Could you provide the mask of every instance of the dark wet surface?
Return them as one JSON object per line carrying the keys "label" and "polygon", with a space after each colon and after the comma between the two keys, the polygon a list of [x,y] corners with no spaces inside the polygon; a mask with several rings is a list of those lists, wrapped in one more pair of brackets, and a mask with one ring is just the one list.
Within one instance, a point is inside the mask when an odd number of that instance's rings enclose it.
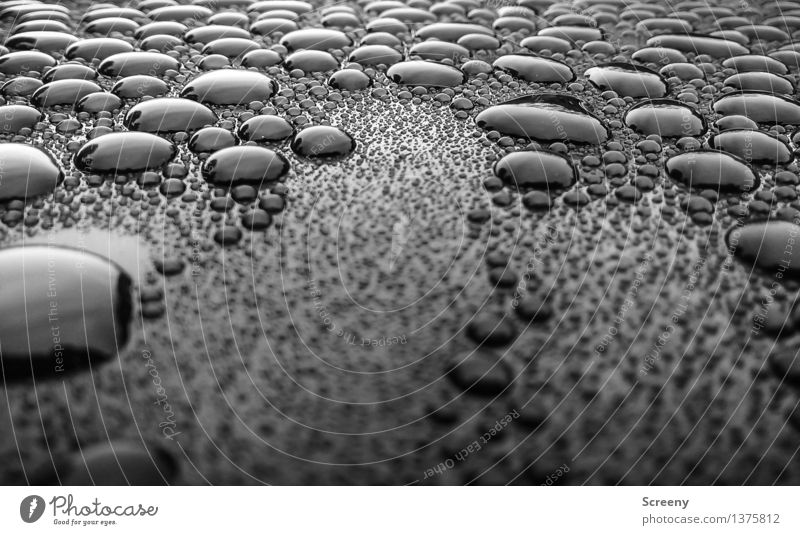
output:
{"label": "dark wet surface", "polygon": [[[541,484],[557,467],[570,466],[562,484],[798,484],[800,314],[795,305],[800,287],[798,146],[799,3],[571,1],[386,0],[337,3],[233,0],[42,3],[12,0],[0,3],[3,37],[0,53],[0,307],[0,361],[5,382],[0,424],[0,477],[4,483]],[[455,462],[453,456],[507,419],[479,451]]]}

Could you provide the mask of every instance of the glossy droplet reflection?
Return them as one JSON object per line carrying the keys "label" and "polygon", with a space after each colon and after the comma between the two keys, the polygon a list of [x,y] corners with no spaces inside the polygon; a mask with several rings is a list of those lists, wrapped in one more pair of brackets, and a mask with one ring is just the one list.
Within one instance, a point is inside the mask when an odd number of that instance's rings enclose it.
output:
{"label": "glossy droplet reflection", "polygon": [[75,157],[75,164],[80,170],[102,173],[120,173],[137,172],[161,167],[174,156],[176,149],[173,144],[162,138],[148,133],[132,132],[107,133],[86,143],[78,152]]}
{"label": "glossy droplet reflection", "polygon": [[671,178],[693,188],[729,191],[753,191],[759,184],[758,178],[744,160],[721,151],[695,151],[677,155],[669,159],[666,163],[666,170]]}
{"label": "glossy droplet reflection", "polygon": [[545,93],[522,97],[486,109],[477,116],[476,121],[479,126],[485,129],[496,130],[504,134],[546,141],[567,140],[582,143],[600,144],[608,139],[609,132],[599,119],[590,113],[576,97]]}
{"label": "glossy droplet reflection", "polygon": [[454,67],[438,63],[421,60],[414,60],[397,63],[391,66],[387,72],[387,76],[395,82],[399,84],[415,86],[432,87],[454,87],[461,84],[466,80],[466,75]]}
{"label": "glossy droplet reflection", "polygon": [[753,91],[744,91],[723,96],[714,102],[714,111],[722,115],[740,115],[745,116],[758,123],[763,123],[768,125],[783,124],[800,124],[800,103],[791,98],[775,94]]}
{"label": "glossy droplet reflection", "polygon": [[68,374],[113,358],[126,345],[132,313],[131,278],[117,266],[100,257],[77,250],[44,245],[0,249],[0,266],[5,282],[0,288],[0,299],[4,320],[0,325],[2,372],[4,381],[16,381],[34,376],[40,379]]}
{"label": "glossy droplet reflection", "polygon": [[590,82],[601,90],[612,90],[621,96],[657,98],[663,97],[667,91],[667,84],[658,74],[643,67],[624,63],[613,63],[591,68],[584,73]]}
{"label": "glossy droplet reflection", "polygon": [[658,135],[664,137],[675,137],[696,136],[705,132],[706,128],[703,118],[700,114],[680,102],[667,99],[658,99],[644,102],[632,107],[626,114],[624,119],[626,124],[635,131],[645,135]]}
{"label": "glossy droplet reflection", "polygon": [[729,249],[733,250],[735,256],[747,265],[754,266],[764,270],[766,275],[774,277],[779,273],[785,273],[794,278],[800,277],[800,248],[792,246],[800,234],[800,226],[788,221],[773,220],[749,223],[739,227],[735,227],[729,231],[726,238]]}
{"label": "glossy droplet reflection", "polygon": [[15,134],[26,128],[33,129],[43,116],[37,109],[22,105],[8,105],[6,106],[0,106],[0,134]]}
{"label": "glossy droplet reflection", "polygon": [[63,177],[61,169],[52,157],[41,149],[29,145],[14,143],[0,143],[0,161],[2,165],[0,172],[0,202],[14,199],[27,200],[42,195],[53,192]]}
{"label": "glossy droplet reflection", "polygon": [[267,101],[277,89],[277,85],[273,80],[262,74],[253,71],[231,70],[220,70],[210,72],[199,76],[188,83],[181,92],[182,97],[198,101],[205,104],[228,105],[246,104],[255,101]]}
{"label": "glossy droplet reflection", "polygon": [[575,78],[575,74],[568,65],[552,60],[534,56],[509,55],[498,58],[493,64],[494,67],[508,72],[525,80],[530,82],[545,83],[552,83],[556,82],[561,83],[569,82]]}
{"label": "glossy droplet reflection", "polygon": [[124,119],[124,124],[129,130],[156,133],[165,133],[186,131],[190,132],[215,123],[218,118],[215,113],[203,105],[191,100],[174,98],[158,98],[139,103],[130,109]]}
{"label": "glossy droplet reflection", "polygon": [[567,188],[577,181],[577,172],[567,158],[557,153],[546,151],[520,151],[506,155],[495,164],[494,173],[509,185],[520,188],[531,188],[547,190],[555,190]]}
{"label": "glossy droplet reflection", "polygon": [[291,144],[292,150],[299,155],[307,157],[343,157],[349,155],[355,148],[355,140],[347,133],[337,128],[329,126],[312,126],[301,131],[297,134]]}
{"label": "glossy droplet reflection", "polygon": [[277,180],[289,170],[289,164],[284,156],[269,149],[257,146],[237,146],[223,149],[214,153],[206,160],[202,170],[203,176],[208,182],[225,187],[247,184],[258,186]]}

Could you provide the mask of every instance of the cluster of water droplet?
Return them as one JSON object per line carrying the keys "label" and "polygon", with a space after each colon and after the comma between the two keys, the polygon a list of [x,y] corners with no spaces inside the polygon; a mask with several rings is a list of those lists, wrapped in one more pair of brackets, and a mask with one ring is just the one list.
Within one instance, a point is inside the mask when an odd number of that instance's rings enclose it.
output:
{"label": "cluster of water droplet", "polygon": [[[754,308],[765,292],[779,301],[766,315],[768,333],[798,328],[792,298],[800,268],[800,248],[786,248],[800,228],[796,155],[800,105],[794,98],[800,69],[800,50],[792,40],[800,27],[800,3],[766,2],[748,7],[688,0],[663,4],[614,1],[381,0],[319,5],[297,0],[141,0],[129,4],[76,2],[68,6],[25,0],[0,2],[6,37],[0,52],[0,218],[5,245],[16,242],[19,232],[34,235],[100,221],[137,233],[166,250],[193,247],[202,261],[237,245],[259,260],[275,258],[283,247],[306,250],[288,257],[293,284],[258,273],[267,299],[296,308],[306,279],[341,277],[349,288],[380,288],[350,323],[364,325],[394,308],[385,301],[427,302],[419,317],[436,317],[446,306],[455,318],[409,354],[466,332],[449,358],[403,380],[426,386],[443,373],[471,410],[495,411],[498,401],[527,407],[521,419],[541,445],[558,442],[557,428],[540,430],[549,406],[568,395],[586,360],[564,366],[564,345],[549,359],[544,326],[580,337],[574,345],[592,347],[583,311],[568,316],[572,300],[600,308],[599,321],[612,322],[626,296],[624,285],[606,295],[619,270],[630,275],[645,251],[671,267],[677,250],[704,258],[703,275],[713,269],[740,269],[739,284],[755,269],[755,289],[741,298]],[[78,305],[62,327],[79,319],[92,336],[59,339],[68,372],[112,359],[127,342],[134,309],[146,321],[162,321],[167,299],[154,273],[135,281],[123,268],[83,251],[41,246],[0,250],[0,264],[10,284],[0,290],[6,312],[28,306],[25,326],[12,320],[0,328],[4,379],[9,382],[53,376],[50,304],[46,290],[37,297],[19,290],[44,284],[57,267],[61,287],[79,287],[82,293],[58,298]],[[427,219],[424,233],[411,245],[420,256],[406,266],[392,250],[388,273],[373,273],[373,261],[359,256],[371,227],[401,236],[412,219]],[[331,345],[331,336],[319,332],[320,307],[301,313],[299,337],[313,346]],[[187,255],[163,254],[152,266],[161,278],[187,277]],[[696,269],[685,261],[663,277],[672,292]],[[782,354],[774,359],[777,372],[796,378],[799,366]],[[387,441],[396,453],[417,447],[398,431]],[[624,381],[636,383],[636,364],[617,363]],[[325,243],[331,227],[344,221],[344,240]],[[438,404],[431,421],[450,424],[455,417]],[[397,370],[416,361],[395,344]],[[476,272],[486,280],[481,291],[465,292]],[[525,336],[534,337],[536,356],[517,347]],[[719,281],[721,291],[735,295],[736,282]],[[404,318],[395,320],[395,330],[411,331]],[[584,398],[600,385],[581,383]],[[528,470],[516,459],[506,473]],[[297,344],[279,333],[282,350]],[[260,300],[251,296],[232,293],[249,305]],[[711,344],[715,335],[704,333],[697,344]],[[521,400],[533,386],[545,392]],[[387,230],[382,228],[385,213],[394,220]],[[347,351],[347,329],[337,339]],[[485,473],[482,464],[463,479]],[[458,434],[445,447],[461,446]],[[728,254],[742,261],[730,268]],[[769,294],[777,277],[782,289]],[[581,273],[593,278],[586,290]],[[571,408],[563,419],[579,418]]]}

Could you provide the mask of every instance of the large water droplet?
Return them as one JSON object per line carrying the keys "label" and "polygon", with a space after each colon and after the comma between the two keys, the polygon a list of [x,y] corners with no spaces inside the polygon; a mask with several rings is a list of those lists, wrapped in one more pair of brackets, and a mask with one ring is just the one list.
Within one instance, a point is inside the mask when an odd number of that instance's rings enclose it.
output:
{"label": "large water droplet", "polygon": [[404,85],[438,87],[454,87],[463,83],[466,79],[465,74],[456,68],[443,64],[421,60],[414,60],[412,61],[406,61],[394,64],[387,70],[387,76],[395,82]]}
{"label": "large water droplet", "polygon": [[696,136],[706,132],[706,127],[703,119],[700,114],[680,102],[668,99],[657,99],[643,102],[633,107],[626,113],[624,120],[627,126],[644,135],[658,135],[664,137],[673,137]]}
{"label": "large water droplet", "polygon": [[31,102],[35,105],[41,107],[49,107],[61,105],[73,105],[86,96],[93,93],[97,93],[102,91],[101,87],[92,81],[86,80],[58,80],[44,85],[35,91],[31,98]]}
{"label": "large water droplet", "polygon": [[646,44],[650,47],[664,47],[698,55],[703,54],[718,58],[728,58],[735,56],[747,55],[751,52],[744,46],[736,42],[727,39],[698,35],[672,35],[664,34],[649,39]]}
{"label": "large water droplet", "polygon": [[130,109],[125,118],[124,124],[129,130],[156,133],[190,132],[215,123],[217,118],[215,113],[203,105],[191,100],[176,98],[158,98],[141,102]]}
{"label": "large water droplet", "polygon": [[284,119],[280,117],[272,115],[261,115],[252,118],[243,123],[239,129],[238,136],[244,140],[259,143],[265,143],[281,141],[290,137],[294,134],[294,129],[290,123]]}
{"label": "large water droplet", "polygon": [[225,69],[226,70],[213,71],[199,76],[187,84],[181,92],[182,97],[198,101],[205,104],[230,105],[246,104],[255,101],[263,102],[269,99],[277,89],[277,84],[270,78],[257,72]]}
{"label": "large water droplet", "polygon": [[69,46],[78,41],[78,38],[73,35],[65,33],[48,31],[34,31],[16,34],[8,38],[5,43],[8,49],[16,51],[35,50],[43,52],[48,54],[63,53]]}
{"label": "large water droplet", "polygon": [[[0,134],[15,134],[24,128],[28,128],[32,129],[41,119],[42,115],[37,109],[22,105],[8,105],[6,106],[0,106]],[[0,167],[0,174],[2,174],[2,167]]]}
{"label": "large water droplet", "polygon": [[792,246],[797,240],[800,235],[800,226],[788,221],[780,220],[769,220],[745,224],[740,227],[735,227],[728,232],[726,239],[729,248],[733,250],[735,256],[745,263],[762,269],[769,275],[774,277],[785,272],[789,276],[797,279],[800,275],[800,247]]}
{"label": "large water droplet", "polygon": [[257,146],[237,146],[223,149],[212,154],[203,165],[202,172],[205,179],[212,184],[228,187],[244,184],[260,186],[278,179],[289,170],[289,164],[285,157],[278,153],[266,148]]}
{"label": "large water droplet", "polygon": [[740,90],[753,90],[791,95],[794,91],[794,86],[792,82],[786,78],[774,74],[761,72],[747,72],[732,75],[724,80],[724,85]]}
{"label": "large water droplet", "polygon": [[4,284],[0,285],[0,306],[4,310],[0,330],[2,369],[3,380],[16,381],[33,376],[37,379],[64,375],[113,358],[126,343],[132,314],[131,278],[115,265],[100,257],[77,250],[43,245],[0,249],[0,270],[3,274]]}
{"label": "large water droplet", "polygon": [[46,69],[55,65],[57,61],[50,56],[41,52],[35,51],[21,51],[8,53],[0,56],[0,73],[9,75],[13,75],[30,72],[42,72]]}
{"label": "large water droplet", "polygon": [[133,52],[133,46],[123,40],[104,37],[99,38],[84,39],[77,42],[70,46],[66,51],[66,57],[69,59],[82,59],[88,62],[96,59],[101,61],[113,55],[128,52]]}
{"label": "large water droplet", "polygon": [[509,72],[530,82],[543,83],[563,83],[571,81],[575,79],[575,75],[571,68],[567,65],[554,60],[534,56],[512,55],[506,55],[498,58],[493,64],[493,67]]}
{"label": "large water droplet", "polygon": [[327,52],[318,50],[301,50],[291,54],[285,58],[284,62],[286,67],[290,70],[298,69],[306,73],[325,72],[332,71],[338,68],[338,62],[334,56]]}
{"label": "large water droplet", "polygon": [[496,163],[494,169],[495,174],[506,183],[519,188],[530,188],[546,190],[555,190],[567,188],[577,181],[577,173],[570,160],[558,153],[540,150],[538,151],[523,151],[513,152],[505,156]]}
{"label": "large water droplet", "polygon": [[389,46],[378,44],[372,45],[364,45],[354,50],[349,57],[349,61],[354,62],[366,67],[380,65],[385,65],[390,66],[402,60],[401,53]]}
{"label": "large water droplet", "polygon": [[233,146],[237,143],[233,134],[229,131],[219,127],[208,127],[200,130],[193,135],[189,141],[189,149],[193,152],[198,153],[213,152],[225,148]]}
{"label": "large water droplet", "polygon": [[757,176],[744,160],[722,151],[693,151],[676,155],[666,162],[666,170],[671,178],[683,183],[692,188],[728,191],[752,191],[758,186],[759,181]]}
{"label": "large water droplet", "polygon": [[450,368],[447,373],[448,377],[459,389],[474,395],[487,396],[496,396],[501,394],[512,384],[513,376],[511,369],[502,358],[502,353],[496,353],[485,350],[479,350],[465,355],[460,355],[450,361]]}
{"label": "large water droplet", "polygon": [[545,93],[521,97],[486,109],[477,116],[476,121],[481,128],[496,130],[504,134],[545,141],[568,140],[580,143],[600,144],[608,139],[609,133],[598,118],[591,114],[576,97],[556,94]]}
{"label": "large water droplet", "polygon": [[29,145],[14,143],[0,143],[0,202],[15,199],[25,200],[54,191],[55,187],[60,183],[63,177],[62,171],[53,158],[42,150]]}
{"label": "large water droplet", "polygon": [[291,144],[292,150],[299,155],[307,157],[341,157],[349,155],[355,148],[355,140],[347,133],[337,128],[330,126],[323,126],[319,125],[310,127],[298,132]]}
{"label": "large water droplet", "polygon": [[611,90],[623,97],[628,96],[636,98],[640,97],[657,98],[664,96],[667,92],[667,84],[658,74],[646,68],[624,63],[612,63],[588,69],[585,73],[590,82],[602,91]]}
{"label": "large water droplet", "polygon": [[770,93],[751,91],[747,91],[726,95],[718,99],[714,104],[714,111],[722,115],[743,115],[757,122],[771,125],[782,124],[800,124],[800,103],[787,97]]}
{"label": "large water droplet", "polygon": [[104,135],[88,141],[84,146],[80,148],[75,157],[75,164],[80,170],[101,173],[127,173],[159,168],[169,161],[175,155],[176,149],[173,144],[162,138],[149,133],[135,132],[118,132]]}
{"label": "large water droplet", "polygon": [[279,42],[289,50],[297,50],[306,49],[326,51],[330,49],[334,49],[338,50],[351,45],[352,41],[346,34],[337,30],[316,28],[307,28],[288,33]]}
{"label": "large water droplet", "polygon": [[477,24],[444,22],[440,22],[427,25],[417,30],[415,36],[421,40],[436,39],[449,42],[457,42],[460,38],[470,34],[475,34],[494,35],[492,30],[484,26]]}
{"label": "large water droplet", "polygon": [[106,76],[112,76],[127,77],[135,75],[146,75],[156,77],[162,77],[166,71],[171,70],[179,71],[180,67],[180,63],[174,58],[165,54],[154,52],[124,52],[107,57],[101,62],[98,68],[98,72]]}
{"label": "large water droplet", "polygon": [[737,155],[747,161],[771,163],[787,163],[793,159],[792,149],[787,144],[774,136],[761,132],[746,129],[744,130],[728,130],[714,136],[709,140],[709,144],[714,148]]}

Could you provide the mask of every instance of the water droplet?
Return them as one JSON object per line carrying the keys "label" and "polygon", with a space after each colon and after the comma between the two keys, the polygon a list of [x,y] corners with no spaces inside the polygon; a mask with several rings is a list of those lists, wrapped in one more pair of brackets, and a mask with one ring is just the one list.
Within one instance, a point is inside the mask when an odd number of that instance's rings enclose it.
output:
{"label": "water droplet", "polygon": [[560,26],[554,27],[544,28],[538,32],[538,36],[553,37],[563,39],[567,41],[576,42],[580,41],[584,42],[599,41],[603,40],[603,34],[601,29],[597,28],[581,26]]}
{"label": "water droplet", "polygon": [[133,75],[121,79],[111,88],[111,92],[125,99],[134,99],[146,97],[156,97],[164,95],[170,90],[166,82],[158,78],[146,75]]}
{"label": "water droplet", "polygon": [[794,93],[794,86],[791,81],[783,77],[769,73],[757,72],[747,72],[745,73],[735,74],[725,79],[723,83],[726,86],[732,87],[738,90],[755,90],[773,93],[790,94]]}
{"label": "water droplet", "polygon": [[[5,106],[0,106],[0,134],[18,133],[21,129],[28,128],[33,129],[36,124],[41,120],[42,114],[34,108],[22,105],[9,105]],[[2,171],[2,166],[0,166],[0,175],[4,174]]]}
{"label": "water droplet", "polygon": [[101,62],[98,68],[98,72],[106,76],[115,77],[127,77],[135,75],[146,75],[156,77],[161,77],[169,70],[180,70],[180,63],[175,59],[168,55],[155,52],[123,52],[108,57]]}
{"label": "water droplet", "polygon": [[437,61],[448,60],[459,62],[464,58],[468,58],[470,54],[468,50],[458,44],[440,41],[425,41],[416,44],[411,47],[408,53],[409,57],[416,57],[420,59]]}
{"label": "water droplet", "polygon": [[567,188],[577,181],[577,172],[568,158],[554,152],[538,150],[540,151],[520,151],[507,154],[495,164],[494,171],[496,175],[508,184],[520,188],[532,188],[544,190],[555,190]]}
{"label": "water droplet", "polygon": [[560,53],[565,54],[571,50],[572,50],[573,46],[569,41],[556,37],[540,36],[532,36],[524,39],[520,42],[520,45],[536,53],[540,53],[547,50],[553,53]]}
{"label": "water droplet", "polygon": [[285,58],[284,62],[286,67],[290,70],[298,69],[306,73],[325,72],[332,71],[338,68],[339,64],[335,57],[330,54],[330,53],[318,50],[301,50],[291,54]]}
{"label": "water droplet", "polygon": [[215,54],[223,56],[230,59],[240,58],[247,53],[261,48],[259,44],[252,41],[249,37],[246,39],[230,37],[215,40],[207,44],[202,50],[203,55],[210,55]]}
{"label": "water droplet", "polygon": [[214,41],[225,38],[237,38],[250,39],[250,35],[247,30],[233,26],[217,25],[210,25],[196,27],[186,32],[184,36],[185,41],[190,44],[199,43],[205,45]]}
{"label": "water droplet", "polygon": [[466,79],[465,74],[456,68],[446,65],[438,63],[420,60],[412,60],[394,64],[387,70],[387,76],[396,83],[404,85],[438,87],[454,87],[463,83]]}
{"label": "water droplet", "polygon": [[658,74],[646,68],[624,63],[612,63],[588,69],[585,73],[590,82],[602,91],[611,90],[623,97],[629,96],[636,98],[642,97],[657,98],[664,96],[667,92],[667,84]]}
{"label": "water droplet", "polygon": [[74,79],[93,80],[97,78],[97,73],[94,69],[78,63],[64,63],[47,71],[42,78],[42,82],[46,83],[59,80]]}
{"label": "water droplet", "polygon": [[484,26],[478,24],[443,22],[438,22],[419,28],[414,35],[421,40],[437,39],[442,41],[451,42],[456,42],[461,38],[467,35],[472,34],[494,35],[492,30]]}
{"label": "water droplet", "polygon": [[102,91],[101,87],[92,81],[84,80],[58,80],[44,85],[35,91],[31,98],[32,104],[41,107],[51,107],[61,105],[73,105],[86,96],[93,93],[97,93]]}
{"label": "water droplet", "polygon": [[706,132],[706,126],[701,115],[687,106],[677,101],[668,99],[657,99],[643,102],[634,106],[626,113],[624,120],[627,126],[644,135],[658,135],[662,137],[675,137],[696,136]]}
{"label": "water droplet", "polygon": [[228,187],[244,184],[260,186],[267,182],[272,182],[283,176],[289,169],[289,164],[285,157],[278,153],[266,148],[257,146],[238,146],[222,149],[212,154],[203,165],[202,172],[205,179],[212,184]]}
{"label": "water droplet", "polygon": [[344,69],[334,73],[329,79],[327,84],[334,88],[350,91],[355,91],[365,89],[371,85],[372,81],[370,77],[363,72],[353,69]]}
{"label": "water droplet", "polygon": [[355,140],[347,133],[337,128],[330,126],[312,126],[298,132],[291,144],[291,149],[296,153],[302,156],[309,157],[343,157],[349,155],[355,148]]}
{"label": "water droplet", "polygon": [[189,139],[189,149],[195,153],[199,153],[214,152],[224,148],[234,146],[236,142],[234,135],[229,131],[219,127],[208,127],[198,131]]}
{"label": "water droplet", "polygon": [[117,132],[107,134],[91,140],[81,147],[75,157],[75,164],[80,170],[101,173],[131,173],[160,168],[175,156],[176,150],[175,146],[168,141],[152,134],[140,132]]}
{"label": "water droplet", "polygon": [[101,61],[113,55],[129,52],[133,52],[133,46],[125,41],[119,39],[104,37],[99,38],[83,39],[71,45],[67,49],[65,54],[68,59],[82,59],[88,62],[96,59]]}
{"label": "water droplet", "polygon": [[770,125],[781,124],[800,124],[800,103],[785,96],[762,92],[747,91],[726,95],[716,100],[713,106],[714,111],[722,115],[743,115],[759,123],[765,123]]}
{"label": "water droplet", "polygon": [[784,164],[790,162],[793,158],[793,154],[789,145],[774,136],[761,132],[750,130],[729,130],[713,136],[708,143],[716,149],[734,154],[748,161],[776,164]]}
{"label": "water droplet", "polygon": [[78,38],[73,35],[66,33],[46,31],[23,32],[12,36],[6,40],[5,45],[11,50],[16,51],[37,50],[48,54],[63,53],[69,46],[78,41]]}
{"label": "water droplet", "polygon": [[179,466],[174,456],[160,446],[135,442],[115,442],[104,444],[98,444],[82,447],[80,451],[67,456],[60,456],[53,461],[48,461],[44,467],[34,471],[31,484],[42,485],[64,485],[87,486],[91,485],[126,486],[154,486],[174,483],[179,475]]}
{"label": "water droplet", "polygon": [[127,341],[132,310],[131,278],[119,268],[103,258],[77,250],[43,245],[0,249],[0,266],[5,282],[0,288],[0,306],[5,307],[4,320],[0,326],[0,338],[3,342],[2,372],[4,381],[17,381],[34,376],[37,380],[75,372],[94,364],[112,359]]}
{"label": "water droplet", "polygon": [[544,58],[534,56],[512,55],[500,56],[493,64],[493,67],[506,71],[527,81],[539,83],[563,83],[571,81],[575,79],[575,74],[569,66],[560,62]]}
{"label": "water droplet", "polygon": [[666,162],[666,170],[671,178],[695,189],[711,189],[723,191],[753,191],[759,184],[758,178],[751,168],[742,159],[721,151],[693,151],[676,155]]}
{"label": "water droplet", "polygon": [[35,78],[21,76],[17,76],[5,82],[0,89],[0,93],[6,98],[12,98],[18,96],[26,97],[32,94],[37,89],[43,85],[42,81]]}
{"label": "water droplet", "polygon": [[266,143],[281,141],[290,137],[294,134],[294,129],[290,123],[284,119],[280,117],[272,115],[262,115],[251,118],[241,125],[238,132],[239,137],[247,141]]}
{"label": "water droplet", "polygon": [[780,75],[787,74],[788,70],[785,65],[775,59],[766,56],[754,55],[744,55],[727,59],[721,64],[725,68],[731,68],[740,73],[749,72],[765,72]]}
{"label": "water droplet", "polygon": [[545,93],[517,98],[486,109],[477,116],[476,121],[480,127],[499,131],[503,134],[545,141],[568,140],[580,143],[589,143],[600,144],[608,139],[609,133],[598,118],[592,115],[577,98],[560,94]]}
{"label": "water droplet", "polygon": [[0,73],[11,75],[32,72],[42,72],[46,69],[55,65],[57,61],[50,56],[41,52],[35,51],[22,51],[8,53],[0,56]]}
{"label": "water droplet", "polygon": [[110,112],[118,110],[122,107],[122,102],[119,97],[110,93],[101,92],[89,94],[80,100],[77,107],[79,111],[91,113],[106,112]]}
{"label": "water droplet", "polygon": [[270,78],[258,72],[226,69],[202,74],[188,83],[181,92],[182,97],[198,101],[205,104],[230,105],[246,104],[255,101],[267,101],[277,89],[277,84]]}
{"label": "water droplet", "polygon": [[360,64],[365,67],[384,65],[390,66],[402,60],[402,55],[395,49],[385,45],[377,44],[371,45],[363,45],[353,51],[349,57],[349,61]]}
{"label": "water droplet", "polygon": [[746,47],[736,42],[726,39],[707,36],[686,34],[682,35],[676,34],[671,35],[663,34],[649,39],[646,44],[650,47],[658,47],[660,46],[673,49],[687,53],[692,53],[697,55],[704,54],[717,58],[729,58],[733,56],[740,56],[749,54],[750,52]]}
{"label": "water droplet", "polygon": [[315,28],[307,28],[288,33],[281,39],[280,44],[284,46],[289,50],[315,50],[326,51],[330,49],[342,49],[351,45],[352,41],[346,34],[338,30]]}
{"label": "water droplet", "polygon": [[214,124],[217,120],[216,114],[203,105],[191,100],[176,98],[158,98],[142,102],[131,108],[125,117],[124,124],[129,130],[157,133],[191,132],[208,125]]}
{"label": "water droplet", "polygon": [[486,396],[496,396],[505,392],[512,383],[513,375],[509,366],[502,358],[502,354],[482,350],[463,355],[459,355],[450,361],[447,375],[457,388],[473,395]]}
{"label": "water droplet", "polygon": [[200,6],[180,5],[174,6],[166,6],[154,9],[148,13],[148,17],[154,21],[172,21],[176,22],[189,21],[203,22],[214,13],[211,10],[205,7]]}
{"label": "water droplet", "polygon": [[14,143],[0,143],[0,193],[0,201],[6,201],[14,199],[26,200],[52,192],[61,181],[63,177],[61,169],[52,157],[42,150],[29,145]]}
{"label": "water droplet", "polygon": [[788,221],[776,220],[754,222],[732,228],[728,233],[726,239],[729,248],[733,250],[735,256],[746,264],[760,268],[772,276],[785,271],[787,275],[796,278],[800,275],[800,248],[790,246],[800,234],[800,226]]}

